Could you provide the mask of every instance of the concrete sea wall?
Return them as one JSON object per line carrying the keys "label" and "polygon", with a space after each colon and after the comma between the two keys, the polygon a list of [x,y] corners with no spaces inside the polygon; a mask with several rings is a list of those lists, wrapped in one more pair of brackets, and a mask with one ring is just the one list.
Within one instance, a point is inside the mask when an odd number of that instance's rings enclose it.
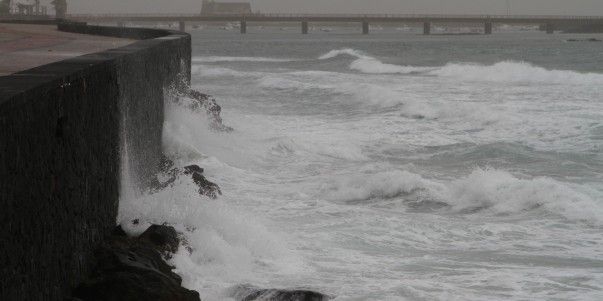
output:
{"label": "concrete sea wall", "polygon": [[[140,186],[144,186],[159,166],[163,120],[163,96],[165,87],[187,85],[190,79],[191,40],[189,35],[173,31],[90,26],[80,23],[58,24],[60,31],[140,39],[129,46],[74,58],[28,70],[0,78],[0,225],[4,226],[0,234],[0,300],[60,300],[91,271],[93,251],[115,225],[119,199],[121,167],[128,166]],[[128,153],[127,162],[121,162],[123,152]]]}

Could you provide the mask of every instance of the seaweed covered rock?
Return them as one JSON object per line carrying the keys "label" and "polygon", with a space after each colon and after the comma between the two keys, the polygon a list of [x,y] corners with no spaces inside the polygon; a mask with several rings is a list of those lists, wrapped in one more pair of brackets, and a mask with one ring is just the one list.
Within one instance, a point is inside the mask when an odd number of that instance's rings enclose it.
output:
{"label": "seaweed covered rock", "polygon": [[117,228],[112,237],[95,252],[96,267],[90,278],[75,289],[73,294],[74,300],[91,301],[111,300],[122,301],[154,300],[161,301],[201,301],[198,292],[181,287],[182,279],[172,271],[173,267],[167,264],[162,257],[161,252],[174,249],[178,244],[176,231],[172,227],[166,226],[156,226],[151,228],[138,238],[128,238],[122,230]]}

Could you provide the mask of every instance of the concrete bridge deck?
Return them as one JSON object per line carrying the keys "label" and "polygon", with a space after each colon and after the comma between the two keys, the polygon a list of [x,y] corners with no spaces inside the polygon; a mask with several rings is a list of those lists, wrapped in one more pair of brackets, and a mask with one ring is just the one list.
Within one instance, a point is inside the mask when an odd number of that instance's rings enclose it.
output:
{"label": "concrete bridge deck", "polygon": [[134,40],[95,36],[62,32],[58,31],[55,25],[4,24],[0,22],[0,76],[7,75],[65,59],[86,54],[99,52],[105,50],[124,46],[135,42]]}
{"label": "concrete bridge deck", "polygon": [[211,15],[195,14],[109,14],[107,15],[69,15],[68,18],[73,20],[91,22],[116,22],[120,24],[127,22],[180,22],[180,30],[184,31],[186,22],[212,22],[217,21],[240,22],[241,33],[247,33],[247,22],[300,22],[302,34],[308,34],[308,22],[357,22],[362,24],[362,33],[369,34],[369,23],[423,23],[424,34],[431,34],[431,23],[480,23],[484,25],[484,34],[492,34],[493,24],[529,24],[542,26],[548,33],[552,33],[558,28],[570,26],[603,26],[603,16],[556,16],[494,15],[406,15],[384,14],[261,14],[221,14]]}
{"label": "concrete bridge deck", "polygon": [[316,22],[360,22],[364,21],[373,22],[469,22],[482,22],[489,21],[494,23],[517,24],[540,24],[548,22],[568,22],[572,23],[597,22],[603,22],[603,16],[559,16],[537,15],[429,15],[407,14],[217,14],[213,15],[193,14],[72,14],[67,17],[72,20],[91,21],[172,21],[237,21],[241,20],[269,22],[284,22],[288,21],[293,22],[305,21]]}

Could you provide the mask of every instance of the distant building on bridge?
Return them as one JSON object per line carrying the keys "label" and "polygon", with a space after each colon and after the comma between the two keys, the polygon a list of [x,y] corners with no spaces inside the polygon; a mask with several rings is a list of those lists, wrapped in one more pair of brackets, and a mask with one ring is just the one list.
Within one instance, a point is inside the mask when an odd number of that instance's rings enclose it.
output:
{"label": "distant building on bridge", "polygon": [[22,0],[18,2],[11,0],[0,0],[0,15],[5,15],[9,14],[25,16],[39,16],[47,14],[46,6],[40,6],[40,0]]}
{"label": "distant building on bridge", "polygon": [[251,5],[249,2],[218,2],[211,0],[203,0],[201,14],[204,15],[209,15],[232,14],[252,14]]}

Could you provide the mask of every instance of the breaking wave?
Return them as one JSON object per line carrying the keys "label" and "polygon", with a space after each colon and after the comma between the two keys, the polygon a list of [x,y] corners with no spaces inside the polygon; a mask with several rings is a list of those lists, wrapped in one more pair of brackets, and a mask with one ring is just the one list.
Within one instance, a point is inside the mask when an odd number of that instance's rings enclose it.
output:
{"label": "breaking wave", "polygon": [[429,72],[429,74],[444,77],[452,77],[465,80],[476,81],[513,82],[534,82],[552,84],[590,84],[603,83],[603,74],[593,73],[582,73],[566,70],[551,70],[524,62],[508,61],[504,61],[490,65],[486,65],[467,63],[450,63],[445,66]]}
{"label": "breaking wave", "polygon": [[423,72],[434,68],[424,67],[404,66],[384,63],[379,60],[360,51],[352,49],[342,49],[340,50],[333,50],[319,57],[320,60],[332,59],[338,56],[345,55],[351,56],[357,59],[350,64],[350,69],[365,73],[376,74],[406,74],[418,72]]}
{"label": "breaking wave", "polygon": [[432,76],[447,77],[471,81],[513,82],[513,83],[530,82],[553,84],[599,84],[603,83],[603,74],[595,73],[584,73],[568,70],[551,70],[531,64],[527,62],[511,61],[504,61],[489,65],[474,63],[451,63],[438,67],[431,67],[409,66],[390,64],[384,63],[378,59],[358,50],[350,49],[342,49],[338,50],[333,50],[319,57],[320,60],[331,59],[343,55],[347,55],[356,58],[349,66],[350,69],[369,74],[410,74],[415,73]]}
{"label": "breaking wave", "polygon": [[427,179],[419,175],[406,171],[390,171],[361,175],[333,182],[320,189],[328,199],[356,203],[376,199],[402,198],[405,202],[425,202],[446,204],[446,211],[457,213],[476,213],[481,212],[498,215],[505,215],[527,211],[539,210],[575,221],[581,221],[596,225],[603,225],[603,208],[593,197],[566,184],[546,177],[528,178],[519,178],[506,171],[490,169],[476,169],[472,173],[457,180],[445,182]]}

